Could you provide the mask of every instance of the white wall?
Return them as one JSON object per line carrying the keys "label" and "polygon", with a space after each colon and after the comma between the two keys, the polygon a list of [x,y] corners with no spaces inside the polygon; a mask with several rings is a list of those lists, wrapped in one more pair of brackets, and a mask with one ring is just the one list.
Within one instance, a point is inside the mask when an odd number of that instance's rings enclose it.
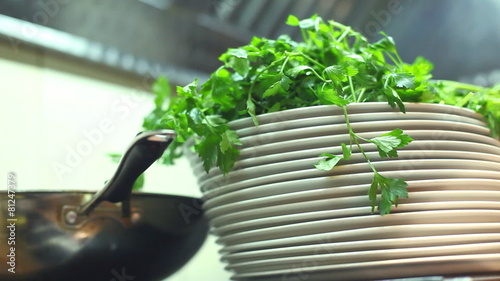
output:
{"label": "white wall", "polygon": [[[111,74],[107,71],[27,49],[14,50],[8,43],[0,43],[0,126],[2,139],[0,147],[0,177],[11,171],[18,173],[18,190],[98,190],[111,177],[116,166],[106,154],[123,152],[132,139],[141,129],[142,118],[153,108],[152,95],[147,92],[141,79],[133,80]],[[156,163],[146,171],[145,192],[166,193],[193,196],[200,196],[195,179],[186,160],[182,159],[176,166],[167,167]],[[214,237],[209,237],[202,249],[182,270],[167,280],[172,281],[221,281],[229,279],[229,274],[223,270],[224,265],[219,262],[218,249]],[[0,189],[6,189],[6,180],[0,185]],[[72,69],[76,71],[65,72]]]}

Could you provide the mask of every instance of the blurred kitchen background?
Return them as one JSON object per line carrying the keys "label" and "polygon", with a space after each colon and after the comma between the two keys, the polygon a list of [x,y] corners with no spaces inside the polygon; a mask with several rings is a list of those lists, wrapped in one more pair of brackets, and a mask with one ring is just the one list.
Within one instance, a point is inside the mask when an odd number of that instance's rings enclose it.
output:
{"label": "blurred kitchen background", "polygon": [[[372,40],[378,39],[380,30],[393,36],[404,60],[410,62],[421,55],[435,63],[434,78],[459,80],[489,86],[500,82],[500,0],[469,1],[465,0],[386,0],[382,1],[340,0],[86,0],[1,0],[0,5],[0,126],[2,138],[0,152],[0,177],[10,171],[17,172],[19,190],[97,190],[112,175],[116,167],[107,154],[122,152],[141,127],[142,119],[153,107],[150,87],[157,76],[164,75],[175,85],[184,85],[196,78],[203,80],[219,66],[218,56],[228,48],[246,44],[254,35],[274,38],[283,33],[288,33],[298,40],[297,30],[284,24],[289,13],[305,19],[315,13],[326,19],[332,19],[352,26]],[[174,168],[156,164],[146,172],[145,191],[195,196],[201,196],[187,161],[181,160]],[[217,255],[218,247],[210,236],[203,248],[190,263],[168,280],[173,281],[219,281],[230,279]],[[6,189],[6,181],[0,188]]]}

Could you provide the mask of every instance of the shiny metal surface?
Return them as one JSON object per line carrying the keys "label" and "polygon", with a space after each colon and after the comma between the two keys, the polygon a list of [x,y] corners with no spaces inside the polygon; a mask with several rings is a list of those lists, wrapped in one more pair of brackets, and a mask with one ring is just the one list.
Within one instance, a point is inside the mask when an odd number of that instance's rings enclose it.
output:
{"label": "shiny metal surface", "polygon": [[185,264],[198,250],[205,240],[208,230],[208,224],[201,210],[201,204],[196,198],[156,194],[132,193],[132,187],[138,176],[160,157],[166,148],[176,136],[175,132],[170,130],[156,130],[138,133],[122,157],[116,172],[108,183],[99,192],[18,192],[10,189],[0,193],[0,280],[25,281],[102,281],[131,280],[150,281],[161,280],[173,273]]}
{"label": "shiny metal surface", "polygon": [[[102,202],[88,217],[79,217],[76,224],[68,224],[66,220],[67,214],[89,200],[93,194],[89,192],[18,192],[15,197],[15,216],[11,217],[7,209],[2,207],[0,214],[0,280],[31,281],[83,280],[87,281],[136,280],[161,280],[176,271],[186,263],[202,245],[207,235],[208,225],[202,214],[200,204],[195,198],[150,194],[133,194],[130,201],[131,213],[130,218],[122,217],[121,203]],[[9,200],[6,192],[1,192],[0,199],[2,206]],[[8,268],[14,268],[15,273],[9,272]]]}
{"label": "shiny metal surface", "polygon": [[99,192],[96,193],[89,201],[84,203],[75,212],[80,215],[89,215],[96,206],[101,202],[105,200],[112,202],[123,202],[122,207],[122,211],[124,215],[129,216],[130,208],[128,201],[133,188],[133,185],[139,176],[153,163],[160,158],[165,150],[176,137],[175,131],[166,129],[152,130],[137,134],[130,144],[121,158],[117,169],[112,177]]}

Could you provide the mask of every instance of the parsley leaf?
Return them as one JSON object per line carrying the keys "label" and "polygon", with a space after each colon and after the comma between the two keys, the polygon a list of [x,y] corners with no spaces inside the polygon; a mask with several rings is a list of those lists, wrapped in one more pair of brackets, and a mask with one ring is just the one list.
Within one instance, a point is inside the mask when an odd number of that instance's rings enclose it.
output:
{"label": "parsley leaf", "polygon": [[340,160],[344,159],[343,157],[337,156],[328,153],[324,153],[319,156],[321,157],[325,157],[325,158],[320,160],[314,165],[317,169],[325,171],[329,171],[333,169],[337,164]]}
{"label": "parsley leaf", "polygon": [[248,58],[248,52],[244,49],[230,49],[227,53],[223,54],[220,58],[220,60],[222,60],[226,62],[225,66],[234,69],[239,75],[243,76],[247,75],[250,69],[250,64]]}
{"label": "parsley leaf", "polygon": [[273,83],[263,94],[263,98],[264,98],[275,95],[279,93],[283,93],[287,91],[289,88],[292,81],[286,76],[282,74],[276,76],[276,82]]}
{"label": "parsley leaf", "polygon": [[389,83],[396,86],[396,87],[403,88],[412,89],[415,87],[414,76],[410,73],[390,73],[385,75],[384,75],[383,79],[385,79],[389,80]]}
{"label": "parsley leaf", "polygon": [[224,153],[230,149],[230,148],[234,148],[237,146],[242,144],[237,135],[236,132],[235,132],[231,130],[226,130],[222,135],[222,139],[220,144],[221,148],[221,152]]}
{"label": "parsley leaf", "polygon": [[341,143],[343,154],[344,155],[340,156],[333,155],[329,153],[323,153],[318,156],[321,157],[325,157],[322,159],[318,160],[315,166],[317,169],[325,171],[329,171],[333,169],[341,160],[346,159],[344,160],[349,160],[351,156],[352,152],[351,148],[347,147],[346,143]]}
{"label": "parsley leaf", "polygon": [[292,26],[298,26],[300,22],[298,18],[297,17],[293,15],[289,15],[287,19],[286,24]]}
{"label": "parsley leaf", "polygon": [[322,104],[327,105],[336,105],[341,107],[346,105],[349,104],[349,101],[338,95],[337,91],[334,91],[336,90],[329,88],[325,88],[327,89],[321,89],[317,90],[317,96],[319,100]]}
{"label": "parsley leaf", "polygon": [[402,129],[397,129],[377,137],[373,138],[367,141],[375,144],[377,146],[380,157],[384,158],[389,157],[397,157],[398,155],[396,149],[401,148],[405,146],[410,143],[413,139],[409,136],[403,133]]}
{"label": "parsley leaf", "polygon": [[157,108],[162,108],[164,104],[168,97],[170,97],[171,93],[171,89],[170,85],[168,81],[165,77],[159,77],[155,82],[152,87],[152,91],[156,96],[154,102]]}
{"label": "parsley leaf", "polygon": [[[390,209],[393,204],[397,207],[399,198],[408,198],[408,192],[406,188],[408,185],[404,180],[395,178],[389,178],[383,176],[375,171],[373,180],[368,193],[372,208],[372,212],[374,212],[376,206],[378,206],[378,210],[381,215],[388,214],[390,213]],[[381,196],[377,203],[377,195],[380,189]]]}
{"label": "parsley leaf", "polygon": [[[306,71],[305,74],[308,75],[310,74],[313,69],[312,67],[305,65],[299,65],[295,67],[288,70],[288,75],[293,78],[295,78],[302,72]],[[307,72],[308,71],[310,72]]]}

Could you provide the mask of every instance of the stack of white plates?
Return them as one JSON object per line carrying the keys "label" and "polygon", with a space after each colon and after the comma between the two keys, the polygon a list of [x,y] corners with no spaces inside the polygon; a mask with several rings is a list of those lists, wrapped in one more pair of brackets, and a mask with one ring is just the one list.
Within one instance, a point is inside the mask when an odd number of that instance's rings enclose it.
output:
{"label": "stack of white plates", "polygon": [[408,113],[402,114],[382,103],[365,103],[348,105],[349,118],[354,131],[365,138],[372,138],[397,128],[415,139],[411,144],[400,150],[398,158],[380,158],[374,144],[361,145],[379,172],[386,177],[404,178],[408,184],[409,198],[402,199],[389,216],[372,215],[367,193],[374,174],[358,150],[349,161],[343,161],[331,171],[319,171],[313,167],[321,153],[341,154],[340,142],[350,143],[341,109],[335,106],[321,106],[284,111],[259,116],[259,126],[254,126],[251,119],[243,119],[230,123],[242,140],[241,154],[233,171],[224,176],[215,168],[207,174],[195,154],[189,156],[205,200],[204,209],[219,242],[223,245],[222,254],[236,280],[326,280],[369,280],[430,275],[455,275],[500,272],[500,142],[492,137],[481,116],[469,110],[437,104],[406,104]]}

